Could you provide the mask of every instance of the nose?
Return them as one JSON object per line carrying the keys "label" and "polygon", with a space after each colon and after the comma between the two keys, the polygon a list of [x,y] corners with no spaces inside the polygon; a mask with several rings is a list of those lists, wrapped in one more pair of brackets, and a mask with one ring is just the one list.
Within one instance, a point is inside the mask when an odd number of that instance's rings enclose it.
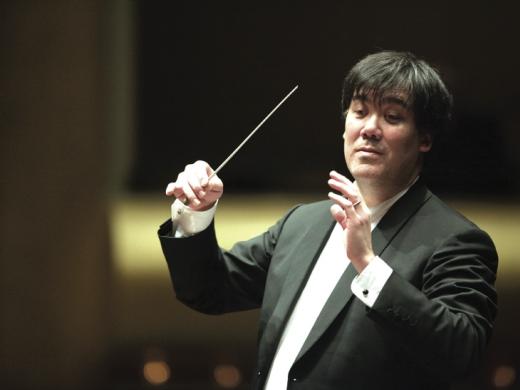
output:
{"label": "nose", "polygon": [[382,132],[379,125],[379,119],[378,115],[374,113],[374,114],[367,116],[363,127],[360,133],[361,137],[364,139],[376,140],[380,140],[382,136]]}

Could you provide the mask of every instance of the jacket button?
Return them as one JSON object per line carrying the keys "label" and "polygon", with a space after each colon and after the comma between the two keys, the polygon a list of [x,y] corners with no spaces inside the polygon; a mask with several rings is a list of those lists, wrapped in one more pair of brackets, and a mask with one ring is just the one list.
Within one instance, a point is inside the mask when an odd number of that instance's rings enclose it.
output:
{"label": "jacket button", "polygon": [[297,380],[298,379],[294,377],[290,380],[292,380],[292,382],[296,382]]}
{"label": "jacket button", "polygon": [[258,371],[257,374],[259,376],[261,376],[262,372],[261,374],[261,371]]}

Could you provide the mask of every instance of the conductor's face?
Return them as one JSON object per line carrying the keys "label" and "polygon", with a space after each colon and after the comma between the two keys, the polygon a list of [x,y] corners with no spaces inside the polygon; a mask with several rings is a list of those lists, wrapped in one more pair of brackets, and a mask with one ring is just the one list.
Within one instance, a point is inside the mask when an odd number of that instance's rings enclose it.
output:
{"label": "conductor's face", "polygon": [[421,154],[430,150],[431,144],[429,137],[420,135],[416,127],[413,113],[409,108],[406,102],[406,95],[396,92],[384,94],[377,103],[371,95],[354,95],[348,108],[345,122],[344,147],[345,159],[350,172],[356,180],[385,185],[400,186],[406,186],[419,172],[422,160]]}

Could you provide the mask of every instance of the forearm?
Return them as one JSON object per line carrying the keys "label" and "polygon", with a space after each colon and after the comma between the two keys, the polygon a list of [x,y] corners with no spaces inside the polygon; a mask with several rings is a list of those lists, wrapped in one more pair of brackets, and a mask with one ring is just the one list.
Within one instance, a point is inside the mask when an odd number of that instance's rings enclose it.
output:
{"label": "forearm", "polygon": [[167,221],[158,232],[163,252],[166,259],[175,292],[178,299],[193,309],[211,314],[219,313],[223,310],[216,302],[212,302],[212,297],[216,299],[217,295],[214,290],[219,283],[222,273],[219,266],[220,250],[217,244],[212,224],[205,230],[193,236],[182,238],[174,238],[171,221]]}
{"label": "forearm", "polygon": [[179,300],[196,310],[211,314],[215,314],[256,308],[261,305],[267,272],[272,252],[276,243],[276,239],[283,224],[283,219],[264,233],[247,241],[237,243],[231,250],[225,251],[219,248],[215,235],[213,223],[205,230],[189,237],[181,238],[176,238],[171,235],[171,221],[167,221],[159,231],[159,235],[163,251],[167,261],[175,291]]}

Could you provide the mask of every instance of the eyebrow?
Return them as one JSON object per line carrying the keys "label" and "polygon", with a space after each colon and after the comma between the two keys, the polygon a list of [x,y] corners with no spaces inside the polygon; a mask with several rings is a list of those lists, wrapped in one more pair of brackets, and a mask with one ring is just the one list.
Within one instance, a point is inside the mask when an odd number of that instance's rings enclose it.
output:
{"label": "eyebrow", "polygon": [[[396,96],[390,95],[389,96],[385,96],[381,97],[380,102],[380,104],[396,104],[401,106],[404,108],[409,109],[409,105],[406,100],[403,99]],[[359,94],[352,97],[352,101],[357,100],[362,102],[366,102],[372,99],[369,99],[368,95],[363,94]]]}

